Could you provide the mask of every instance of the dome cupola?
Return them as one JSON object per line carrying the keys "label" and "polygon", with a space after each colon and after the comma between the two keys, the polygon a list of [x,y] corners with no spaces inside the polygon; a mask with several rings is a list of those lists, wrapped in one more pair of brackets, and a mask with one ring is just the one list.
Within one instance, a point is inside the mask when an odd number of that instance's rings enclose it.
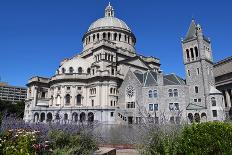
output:
{"label": "dome cupola", "polygon": [[130,29],[124,21],[115,17],[115,11],[113,7],[109,4],[105,9],[105,15],[104,17],[97,20],[91,24],[88,30],[83,37],[82,42],[83,40],[83,45],[84,49],[82,50],[86,50],[92,47],[94,43],[98,41],[103,39],[111,41],[115,43],[117,47],[120,47],[130,51],[135,51],[134,47],[136,42],[136,39],[134,35],[131,31]]}

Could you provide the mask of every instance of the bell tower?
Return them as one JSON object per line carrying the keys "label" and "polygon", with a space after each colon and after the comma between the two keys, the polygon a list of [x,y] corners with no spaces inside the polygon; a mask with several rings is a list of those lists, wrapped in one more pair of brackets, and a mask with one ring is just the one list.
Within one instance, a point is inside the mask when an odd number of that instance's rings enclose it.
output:
{"label": "bell tower", "polygon": [[190,99],[190,103],[197,105],[204,108],[207,108],[207,97],[209,94],[210,90],[210,86],[214,86],[215,84],[213,72],[213,61],[211,49],[211,44],[210,40],[203,35],[202,29],[200,25],[196,24],[194,20],[192,20],[185,38],[183,39],[182,40],[183,58],[185,67],[186,75],[186,84],[189,85]]}

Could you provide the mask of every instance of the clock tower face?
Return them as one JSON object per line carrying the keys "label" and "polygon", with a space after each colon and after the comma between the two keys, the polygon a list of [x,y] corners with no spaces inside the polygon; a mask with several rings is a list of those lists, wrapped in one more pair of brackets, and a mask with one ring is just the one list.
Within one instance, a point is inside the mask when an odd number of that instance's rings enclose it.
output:
{"label": "clock tower face", "polygon": [[134,97],[135,95],[135,90],[133,86],[129,85],[126,89],[126,95],[130,98]]}

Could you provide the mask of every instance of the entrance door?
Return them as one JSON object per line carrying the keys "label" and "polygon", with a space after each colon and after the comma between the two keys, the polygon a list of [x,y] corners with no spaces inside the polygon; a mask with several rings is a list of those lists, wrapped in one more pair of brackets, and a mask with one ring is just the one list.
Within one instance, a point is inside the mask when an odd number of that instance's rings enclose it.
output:
{"label": "entrance door", "polygon": [[133,117],[128,117],[128,124],[132,124],[133,122]]}

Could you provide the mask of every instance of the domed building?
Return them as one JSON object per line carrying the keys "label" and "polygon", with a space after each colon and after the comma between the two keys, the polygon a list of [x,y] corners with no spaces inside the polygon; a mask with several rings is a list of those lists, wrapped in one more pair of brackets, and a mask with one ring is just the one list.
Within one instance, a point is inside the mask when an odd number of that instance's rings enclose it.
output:
{"label": "domed building", "polygon": [[[148,57],[137,54],[135,46],[136,44],[136,37],[125,22],[115,17],[115,12],[110,3],[105,10],[105,16],[92,23],[82,38],[83,48],[82,52],[71,58],[62,61],[56,71],[55,75],[49,78],[39,77],[32,77],[28,82],[28,87],[24,118],[25,122],[51,122],[70,123],[91,122],[96,121],[108,124],[124,124],[141,123],[149,118],[149,122],[158,123],[170,122],[173,123],[180,123],[183,121],[187,121],[191,122],[195,121],[220,120],[224,120],[222,97],[221,93],[214,88],[214,79],[209,75],[205,75],[207,68],[202,68],[198,61],[205,60],[200,56],[205,56],[199,47],[198,42],[203,42],[205,47],[209,49],[207,56],[208,62],[212,62],[210,47],[210,41],[203,36],[199,26],[193,21],[185,38],[182,42],[186,70],[189,74],[195,70],[199,73],[198,79],[194,78],[194,82],[188,75],[186,81],[174,74],[164,75],[160,69],[160,62],[158,58],[152,57]],[[195,82],[204,80],[204,86]],[[206,66],[211,69],[211,63],[207,63]],[[216,102],[216,105],[212,106],[211,102]]]}

